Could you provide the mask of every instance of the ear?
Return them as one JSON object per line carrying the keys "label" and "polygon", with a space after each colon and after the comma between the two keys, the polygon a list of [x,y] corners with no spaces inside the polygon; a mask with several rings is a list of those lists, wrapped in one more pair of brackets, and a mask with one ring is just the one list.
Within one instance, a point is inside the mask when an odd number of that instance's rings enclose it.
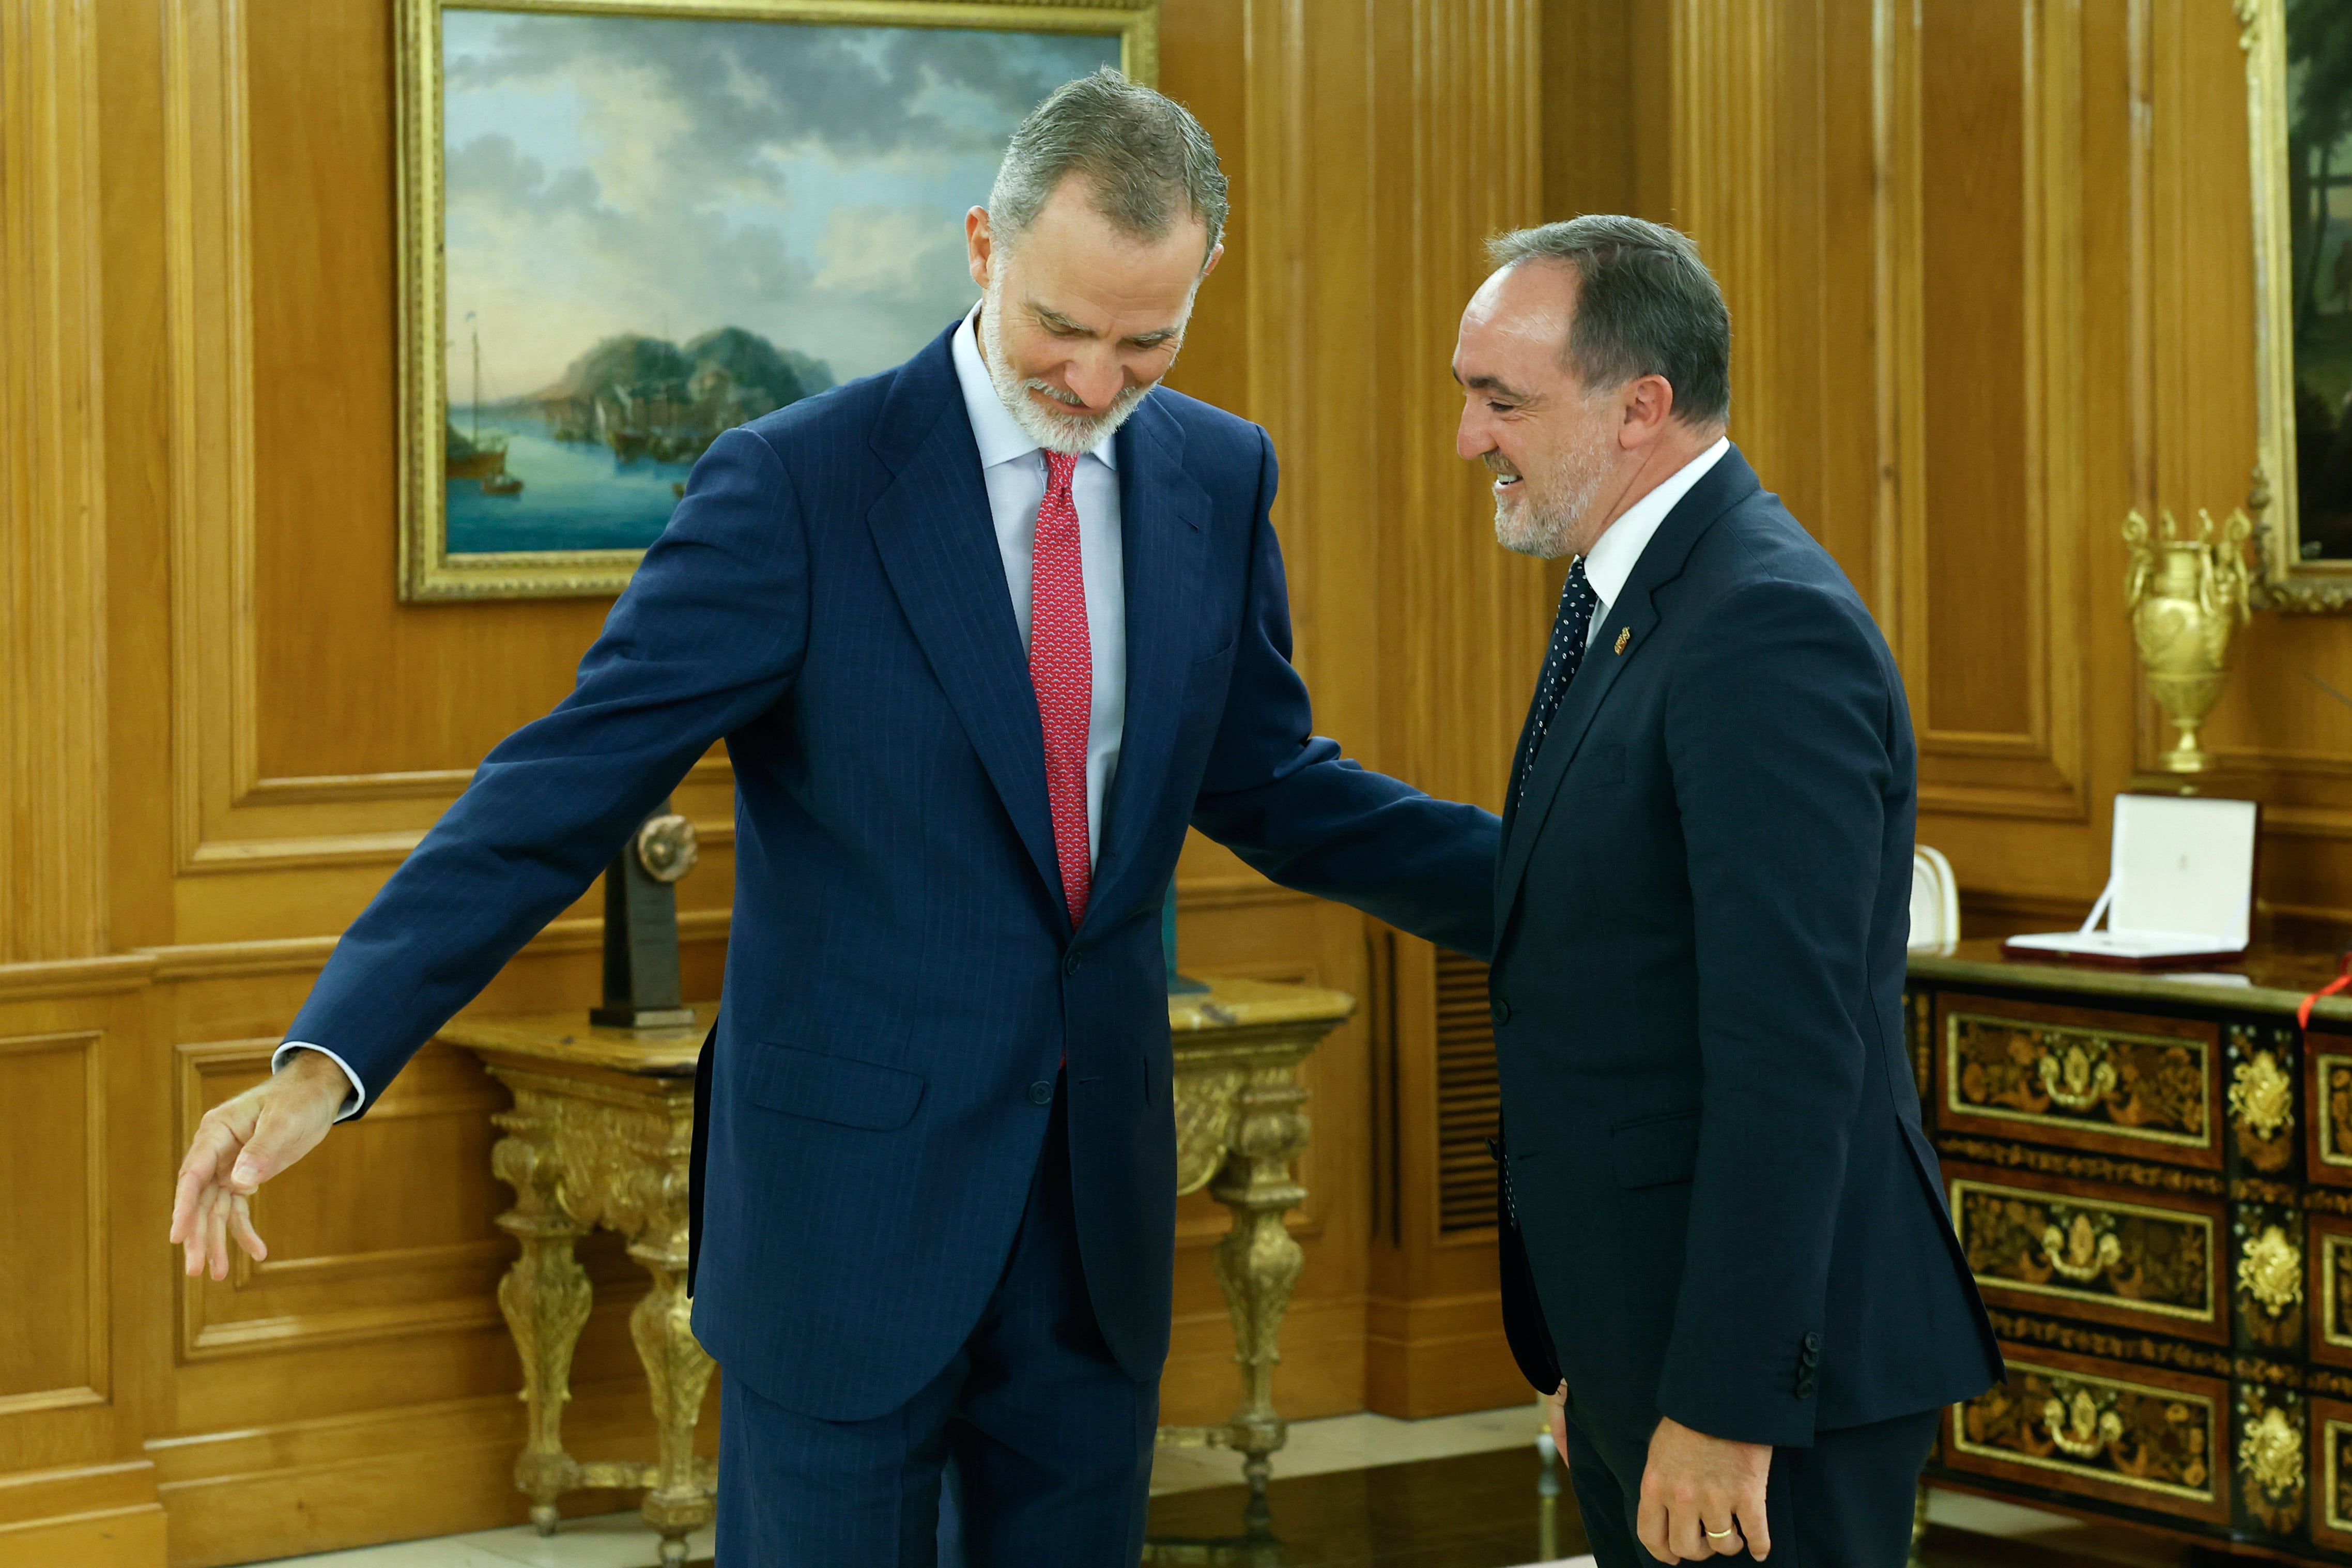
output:
{"label": "ear", "polygon": [[1626,384],[1618,441],[1622,449],[1630,450],[1648,446],[1664,433],[1673,416],[1674,395],[1672,385],[1664,377],[1654,374],[1637,377]]}
{"label": "ear", "polygon": [[989,288],[992,252],[992,237],[986,208],[976,205],[968,210],[965,220],[969,271],[972,281],[984,291]]}
{"label": "ear", "polygon": [[1224,253],[1224,247],[1221,241],[1210,253],[1195,282],[1204,280],[1216,268]]}

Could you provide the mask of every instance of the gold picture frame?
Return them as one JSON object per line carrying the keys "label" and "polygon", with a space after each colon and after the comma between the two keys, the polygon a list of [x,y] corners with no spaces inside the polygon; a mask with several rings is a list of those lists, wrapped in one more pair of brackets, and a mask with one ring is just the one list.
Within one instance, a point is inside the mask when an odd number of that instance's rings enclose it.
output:
{"label": "gold picture frame", "polygon": [[[2298,438],[2298,397],[2333,408],[2339,396],[2321,395],[2298,372],[2298,354],[2308,346],[2300,327],[2295,235],[2302,218],[2290,160],[2294,110],[2286,0],[2234,0],[2245,61],[2252,223],[2257,391],[2257,458],[2247,506],[2258,524],[2263,570],[2253,600],[2258,607],[2297,613],[2352,612],[2352,508],[2325,513],[2336,549],[2305,526],[2305,479]],[[2344,324],[2329,330],[2333,359],[2323,380],[2341,380],[2352,345],[2352,312],[2338,303]],[[2318,242],[2313,243],[2303,290],[2316,296]],[[2352,443],[2352,420],[2345,421],[2340,439]],[[2352,262],[2352,248],[2338,241],[2339,255]]]}
{"label": "gold picture frame", "polygon": [[[452,438],[451,365],[462,356],[452,345],[449,299],[444,18],[446,14],[467,13],[469,26],[485,17],[651,18],[691,22],[802,24],[866,29],[928,29],[1087,37],[1116,44],[1118,64],[1129,77],[1150,84],[1157,77],[1158,0],[397,0],[397,168],[399,326],[398,597],[412,603],[616,595],[627,584],[645,546],[586,547],[566,542],[562,518],[543,528],[557,548],[517,548],[498,539],[527,531],[479,520],[482,511],[465,492],[464,548],[451,549],[452,483],[478,479],[485,496],[511,497],[526,490],[528,475],[509,473],[509,436],[480,439],[483,396],[479,329],[472,333],[471,434]],[[697,450],[716,430],[698,415],[697,428],[663,451]],[[636,461],[615,435],[610,447],[615,466]],[[570,427],[559,438],[574,445],[604,439]],[[639,496],[632,504],[666,513],[666,502]],[[757,404],[719,405],[733,415]],[[542,514],[561,503],[533,499]]]}

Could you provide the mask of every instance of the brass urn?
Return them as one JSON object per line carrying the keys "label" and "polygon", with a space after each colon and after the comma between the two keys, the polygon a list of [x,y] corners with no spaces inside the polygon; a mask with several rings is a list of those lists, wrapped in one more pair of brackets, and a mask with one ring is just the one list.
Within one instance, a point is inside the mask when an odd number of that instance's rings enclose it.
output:
{"label": "brass urn", "polygon": [[2250,616],[2251,581],[2244,549],[2252,524],[2242,510],[2220,526],[2200,508],[2195,534],[2184,538],[2170,511],[2162,512],[2160,531],[2154,533],[2139,510],[2129,512],[2121,531],[2131,553],[2126,601],[2150,694],[2180,732],[2178,742],[2159,757],[2158,767],[2170,773],[2208,772],[2213,760],[2198,743],[2198,729],[2219,698],[2227,672],[2227,654],[2233,626]]}

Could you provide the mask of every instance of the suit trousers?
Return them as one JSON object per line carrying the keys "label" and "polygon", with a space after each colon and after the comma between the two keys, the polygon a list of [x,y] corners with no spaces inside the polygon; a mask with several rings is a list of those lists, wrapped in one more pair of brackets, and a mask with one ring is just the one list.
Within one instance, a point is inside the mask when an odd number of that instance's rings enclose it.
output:
{"label": "suit trousers", "polygon": [[[1766,1488],[1771,1568],[1901,1568],[1908,1557],[1917,1479],[1935,1440],[1942,1410],[1933,1409],[1870,1425],[1819,1432],[1811,1448],[1777,1447]],[[1600,1568],[1656,1568],[1657,1562],[1641,1543],[1635,1530],[1649,1435],[1600,1432],[1580,1422],[1571,1405],[1566,1423],[1570,1475],[1586,1535]],[[1756,1560],[1745,1552],[1705,1559],[1709,1563],[1748,1563]]]}
{"label": "suit trousers", "polygon": [[960,1537],[968,1568],[1117,1568],[1140,1559],[1159,1403],[1158,1382],[1138,1383],[1118,1368],[1098,1328],[1081,1265],[1072,1201],[1066,1096],[1059,1085],[1023,1219],[1003,1271],[978,1325],[944,1371],[899,1409],[866,1420],[830,1422],[788,1410],[731,1373],[722,1375],[716,1568],[933,1568],[938,1560],[941,1474],[951,1457],[960,1480]]}

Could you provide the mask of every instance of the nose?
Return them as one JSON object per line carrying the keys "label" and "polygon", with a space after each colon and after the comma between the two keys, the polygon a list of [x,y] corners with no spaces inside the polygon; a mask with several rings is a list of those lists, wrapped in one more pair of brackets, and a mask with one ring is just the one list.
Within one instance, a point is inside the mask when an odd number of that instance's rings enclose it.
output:
{"label": "nose", "polygon": [[1458,455],[1465,459],[1476,459],[1495,449],[1495,444],[1487,431],[1486,416],[1475,399],[1465,399],[1462,415],[1458,425],[1456,447]]}
{"label": "nose", "polygon": [[1090,415],[1106,412],[1125,385],[1125,372],[1114,354],[1106,353],[1083,355],[1074,358],[1065,373],[1067,389],[1084,401]]}

